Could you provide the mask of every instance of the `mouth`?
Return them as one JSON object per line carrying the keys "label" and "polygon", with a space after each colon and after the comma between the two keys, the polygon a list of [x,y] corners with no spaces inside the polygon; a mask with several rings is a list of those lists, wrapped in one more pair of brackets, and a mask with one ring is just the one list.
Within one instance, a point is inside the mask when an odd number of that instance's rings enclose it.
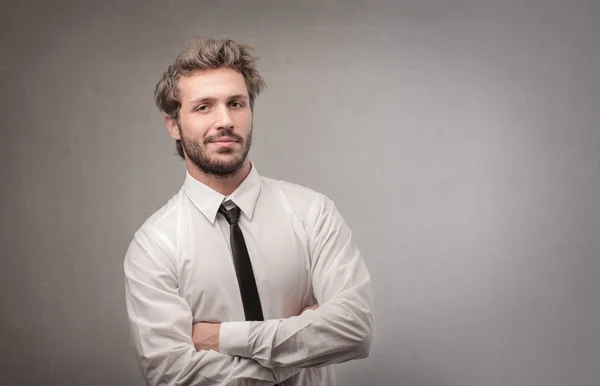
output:
{"label": "mouth", "polygon": [[235,147],[236,147],[239,142],[236,140],[232,138],[228,137],[222,137],[215,140],[209,142],[209,144],[211,144],[218,149],[231,149]]}
{"label": "mouth", "polygon": [[231,137],[221,137],[214,140],[210,141],[210,143],[224,144],[229,143],[237,143],[238,141]]}

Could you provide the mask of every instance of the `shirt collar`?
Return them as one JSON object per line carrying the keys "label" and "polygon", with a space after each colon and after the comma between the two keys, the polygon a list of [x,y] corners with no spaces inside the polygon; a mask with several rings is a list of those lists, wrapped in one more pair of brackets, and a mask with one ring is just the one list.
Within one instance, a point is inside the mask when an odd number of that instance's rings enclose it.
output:
{"label": "shirt collar", "polygon": [[216,191],[195,179],[187,171],[184,186],[186,194],[211,223],[214,223],[218,209],[223,202],[230,200],[237,205],[246,216],[250,219],[252,218],[256,202],[260,192],[260,176],[254,165],[255,164],[251,164],[251,169],[249,174],[231,195],[226,196]]}

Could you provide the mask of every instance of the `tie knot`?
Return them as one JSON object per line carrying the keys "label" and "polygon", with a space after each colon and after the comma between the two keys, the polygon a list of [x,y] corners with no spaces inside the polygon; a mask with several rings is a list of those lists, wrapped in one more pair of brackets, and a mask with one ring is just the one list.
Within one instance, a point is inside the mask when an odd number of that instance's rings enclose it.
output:
{"label": "tie knot", "polygon": [[224,206],[222,204],[219,208],[218,213],[221,213],[225,218],[230,225],[237,224],[239,219],[240,213],[240,208],[236,206],[229,210],[226,210]]}

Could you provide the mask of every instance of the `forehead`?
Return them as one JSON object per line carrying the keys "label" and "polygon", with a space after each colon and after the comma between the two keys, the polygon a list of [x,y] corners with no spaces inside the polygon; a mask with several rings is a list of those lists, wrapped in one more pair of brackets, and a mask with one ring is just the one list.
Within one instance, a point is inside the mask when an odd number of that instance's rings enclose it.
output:
{"label": "forehead", "polygon": [[212,69],[196,71],[190,75],[181,77],[179,80],[178,86],[182,103],[201,98],[208,98],[225,99],[233,95],[242,94],[248,96],[247,89],[243,75],[239,72],[235,70],[227,68],[220,68],[218,69]]}

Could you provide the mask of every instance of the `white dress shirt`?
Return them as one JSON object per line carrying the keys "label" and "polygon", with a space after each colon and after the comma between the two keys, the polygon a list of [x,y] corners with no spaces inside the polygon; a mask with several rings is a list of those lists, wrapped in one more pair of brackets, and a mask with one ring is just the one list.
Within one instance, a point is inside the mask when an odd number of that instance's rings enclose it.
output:
{"label": "white dress shirt", "polygon": [[[335,385],[334,364],[368,356],[372,339],[373,319],[370,275],[342,217],[331,200],[315,191],[293,184],[260,176],[253,164],[250,174],[230,196],[226,197],[194,179],[188,172],[181,190],[146,221],[136,233],[124,260],[126,302],[132,337],[143,375],[149,385],[309,385]],[[239,221],[251,260],[265,321],[246,321],[229,244],[229,225],[217,211],[222,203],[239,206],[242,212]],[[221,322],[219,351],[196,351],[192,339],[192,325],[199,322]],[[319,309],[302,312],[303,308],[317,303]]]}

